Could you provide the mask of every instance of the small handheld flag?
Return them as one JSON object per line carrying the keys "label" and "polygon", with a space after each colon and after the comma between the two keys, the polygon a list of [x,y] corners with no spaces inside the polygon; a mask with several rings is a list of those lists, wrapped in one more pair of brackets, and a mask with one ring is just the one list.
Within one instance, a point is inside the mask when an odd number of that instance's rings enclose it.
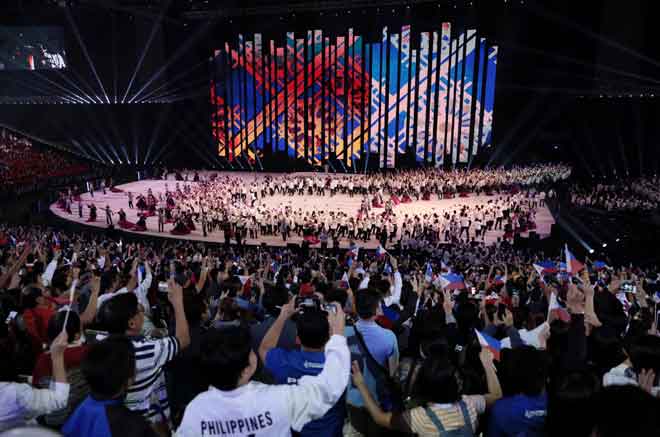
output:
{"label": "small handheld flag", "polygon": [[494,360],[499,361],[500,359],[500,355],[502,346],[500,341],[490,336],[475,329],[475,332],[481,346],[491,351],[492,355],[493,353]]}
{"label": "small handheld flag", "polygon": [[570,275],[576,275],[584,268],[584,264],[578,261],[572,253],[568,248],[567,243],[565,246],[566,270]]}
{"label": "small handheld flag", "polygon": [[603,261],[594,261],[593,264],[592,263],[594,269],[598,271],[599,270],[610,269],[610,267]]}
{"label": "small handheld flag", "polygon": [[425,280],[429,282],[432,282],[433,278],[433,271],[430,263],[427,263],[425,274]]}
{"label": "small handheld flag", "polygon": [[550,315],[553,314],[563,322],[569,322],[571,319],[570,315],[566,309],[566,308],[561,305],[559,301],[555,292],[552,292],[550,298],[548,316],[548,320],[550,319]]}
{"label": "small handheld flag", "polygon": [[457,274],[453,273],[448,273],[450,274],[441,275],[439,279],[441,287],[452,290],[453,289],[465,289],[464,279],[462,275]]}
{"label": "small handheld flag", "polygon": [[556,273],[560,270],[559,269],[556,263],[552,261],[548,260],[544,260],[546,261],[541,261],[534,264],[535,269],[538,271],[540,270],[543,274],[551,274]]}
{"label": "small handheld flag", "polygon": [[507,279],[507,276],[505,275],[496,275],[494,278],[494,283],[498,285],[502,285],[506,283]]}
{"label": "small handheld flag", "polygon": [[346,272],[344,272],[340,281],[341,286],[347,288],[349,285],[349,280],[348,273]]}

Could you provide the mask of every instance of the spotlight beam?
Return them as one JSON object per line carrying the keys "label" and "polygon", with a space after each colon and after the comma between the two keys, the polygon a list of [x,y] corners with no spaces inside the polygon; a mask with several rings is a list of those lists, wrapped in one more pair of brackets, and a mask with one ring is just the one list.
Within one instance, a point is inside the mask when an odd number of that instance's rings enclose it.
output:
{"label": "spotlight beam", "polygon": [[94,104],[99,103],[103,104],[104,103],[97,95],[97,91],[95,91],[93,87],[83,78],[81,74],[77,72],[74,68],[69,68],[69,70],[85,88],[85,89],[89,91],[89,94],[85,93],[85,95],[89,98],[89,102]]}
{"label": "spotlight beam", "polygon": [[[519,152],[529,145],[532,140],[545,125],[547,123],[559,115],[561,107],[560,102],[551,110],[547,111],[541,120],[537,121],[534,127],[521,142],[520,141],[513,152],[508,153],[504,161],[504,166],[508,165]],[[490,166],[493,160],[504,148],[500,146],[497,152],[493,154],[488,165]]]}
{"label": "spotlight beam", "polygon": [[93,73],[96,79],[99,86],[105,97],[107,103],[110,103],[107,93],[98,74],[94,64],[89,54],[86,46],[81,36],[78,28],[71,14],[70,6],[65,7],[65,14],[79,43]]}
{"label": "spotlight beam", "polygon": [[146,55],[151,45],[158,30],[161,25],[162,19],[166,12],[169,7],[171,0],[167,0],[161,9],[157,19],[155,20],[151,30],[150,34],[144,47],[143,48],[138,62],[130,80],[127,88],[122,99],[122,103],[125,103],[127,97],[129,93],[137,74],[141,68]]}
{"label": "spotlight beam", "polygon": [[186,40],[183,45],[179,47],[163,66],[151,77],[129,101],[129,103],[133,103],[149,86],[165,72],[168,67],[185,53],[193,43],[207,32],[211,28],[215,21],[216,20],[209,20],[193,35]]}
{"label": "spotlight beam", "polygon": [[184,89],[173,90],[171,93],[155,97],[150,101],[166,100],[170,102],[174,101],[185,100],[192,98],[206,96],[209,94],[208,88],[204,88],[200,87],[199,89],[187,91]]}
{"label": "spotlight beam", "polygon": [[[57,91],[45,86],[39,82],[39,84],[34,81],[23,80],[16,78],[9,78],[12,82],[20,86],[24,86],[29,89],[37,92],[45,96],[51,96],[59,94]],[[40,79],[44,79],[46,82],[52,83],[69,95],[71,91],[62,87],[58,84],[50,80],[37,72]],[[83,102],[84,98],[79,101]]]}
{"label": "spotlight beam", "polygon": [[145,155],[144,162],[146,163],[152,152],[153,147],[160,134],[160,131],[165,120],[170,111],[171,105],[165,105],[161,111],[155,128],[152,132],[151,138]]}
{"label": "spotlight beam", "polygon": [[170,80],[154,89],[153,91],[150,91],[143,96],[137,103],[147,100],[151,96],[162,89],[164,87],[176,83],[176,81],[185,76],[191,73],[200,66],[205,64],[208,62],[205,60],[196,64],[191,68],[185,71],[174,76]]}

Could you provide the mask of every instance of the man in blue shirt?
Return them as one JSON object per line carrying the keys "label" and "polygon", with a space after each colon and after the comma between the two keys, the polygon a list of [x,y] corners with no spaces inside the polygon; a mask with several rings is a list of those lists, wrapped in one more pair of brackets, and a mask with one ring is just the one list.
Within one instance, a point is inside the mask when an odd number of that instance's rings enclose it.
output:
{"label": "man in blue shirt", "polygon": [[[259,355],[266,368],[274,376],[276,384],[296,384],[301,377],[307,375],[314,376],[319,374],[323,369],[325,361],[325,345],[329,339],[330,328],[326,313],[315,307],[305,307],[297,312],[295,306],[295,298],[282,307],[280,316],[273,323],[263,339],[259,348]],[[342,436],[342,430],[345,418],[345,404],[343,396],[324,416],[305,425],[299,435],[304,436],[338,437]],[[295,321],[301,348],[292,350],[276,347],[280,336],[286,322],[293,314],[297,314]]]}
{"label": "man in blue shirt", "polygon": [[488,437],[522,436],[529,437],[542,435],[547,411],[547,395],[544,391],[548,370],[548,358],[545,351],[537,350],[530,346],[526,346],[511,351],[511,363],[510,368],[515,369],[510,376],[512,381],[515,395],[502,398],[495,403],[491,411],[488,430]]}
{"label": "man in blue shirt", "polygon": [[133,345],[127,338],[110,338],[92,345],[86,355],[82,365],[82,372],[90,388],[91,393],[76,409],[63,426],[62,432],[65,437],[83,437],[87,436],[104,437],[120,436],[125,437],[141,436],[156,437],[157,435],[145,418],[139,413],[129,410],[124,404],[124,398],[130,382],[135,376],[135,353]]}
{"label": "man in blue shirt", "polygon": [[[351,354],[351,361],[357,361],[361,368],[365,382],[373,398],[387,411],[392,407],[389,399],[380,399],[379,392],[385,387],[379,387],[376,378],[371,372],[366,353],[367,351],[381,367],[386,369],[392,377],[396,373],[399,363],[399,353],[396,335],[391,331],[380,326],[376,323],[376,319],[382,312],[383,294],[375,288],[366,288],[358,291],[355,295],[355,301],[356,309],[359,319],[354,326],[347,326],[345,333]],[[363,399],[358,389],[351,381],[348,391],[347,396],[351,426],[363,435],[377,436],[387,432],[377,425],[366,410]],[[358,332],[362,338],[367,350],[366,352],[358,338]]]}

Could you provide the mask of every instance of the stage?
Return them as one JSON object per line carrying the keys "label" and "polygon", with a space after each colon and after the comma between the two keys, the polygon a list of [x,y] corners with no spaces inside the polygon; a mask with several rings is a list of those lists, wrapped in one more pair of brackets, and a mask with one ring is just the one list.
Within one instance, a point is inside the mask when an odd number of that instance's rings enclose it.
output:
{"label": "stage", "polygon": [[[104,208],[108,205],[114,213],[113,220],[117,231],[161,237],[214,242],[224,242],[223,234],[220,230],[203,237],[200,224],[196,224],[197,229],[184,236],[170,234],[173,224],[169,223],[165,224],[165,232],[157,232],[159,219],[155,216],[147,218],[147,231],[141,232],[123,230],[117,226],[118,217],[116,213],[122,207],[126,213],[128,221],[135,223],[138,219],[138,210],[128,208],[128,192],[133,192],[134,200],[138,193],[145,194],[150,187],[156,196],[165,192],[165,183],[171,191],[177,182],[170,180],[144,180],[116,186],[122,192],[112,192],[108,189],[105,195],[99,191],[94,191],[94,198],[88,192],[81,195],[83,206],[83,218],[78,217],[78,206],[76,201],[71,207],[72,215],[66,212],[55,203],[50,206],[50,210],[60,218],[83,225],[101,228],[107,228]],[[277,194],[261,200],[268,207],[272,206],[289,205],[293,208],[305,211],[333,210],[346,212],[350,216],[355,217],[360,207],[361,197],[338,194],[334,196],[286,196]],[[421,200],[406,204],[402,203],[394,207],[397,219],[401,220],[405,215],[442,214],[463,205],[476,206],[495,200],[498,196],[475,195],[471,193],[466,197],[458,197],[451,199],[437,199],[434,195],[432,200]],[[549,237],[554,220],[547,207],[542,205],[537,211],[535,220],[537,232],[541,238]],[[301,243],[303,238],[292,233],[285,243],[280,236],[262,236],[256,240],[248,238],[244,241],[247,245],[265,243],[272,246],[284,246],[288,243]],[[501,230],[486,231],[485,244],[491,244],[504,235]],[[95,222],[87,222],[89,215],[89,207],[93,203],[97,208],[97,218]],[[376,248],[379,242],[373,237],[369,242],[359,242],[363,248]],[[234,177],[239,177],[254,181],[255,173],[230,173]],[[340,247],[348,247],[349,243],[348,238],[342,238]],[[266,173],[258,173],[255,177],[263,177]],[[520,234],[524,237],[528,236],[528,232]],[[195,182],[178,182],[183,183],[195,184]]]}

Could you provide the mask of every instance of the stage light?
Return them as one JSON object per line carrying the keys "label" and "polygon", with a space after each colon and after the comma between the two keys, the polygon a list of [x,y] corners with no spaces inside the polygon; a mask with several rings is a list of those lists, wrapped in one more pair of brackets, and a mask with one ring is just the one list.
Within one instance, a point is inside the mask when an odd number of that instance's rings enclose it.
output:
{"label": "stage light", "polygon": [[604,248],[608,247],[607,246],[607,243],[603,243],[602,246]]}
{"label": "stage light", "polygon": [[620,238],[616,238],[616,240],[614,241],[619,242],[620,240]]}
{"label": "stage light", "polygon": [[589,249],[589,253],[592,254],[594,253],[594,249]]}

